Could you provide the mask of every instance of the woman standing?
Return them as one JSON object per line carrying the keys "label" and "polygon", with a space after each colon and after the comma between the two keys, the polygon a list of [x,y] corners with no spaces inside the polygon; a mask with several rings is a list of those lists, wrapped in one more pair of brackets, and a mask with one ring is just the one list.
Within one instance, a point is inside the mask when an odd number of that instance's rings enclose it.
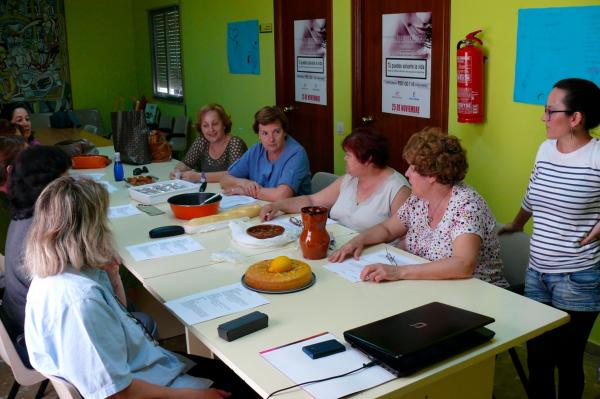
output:
{"label": "woman standing", "polygon": [[208,104],[200,109],[197,114],[198,120],[196,127],[201,134],[193,143],[182,162],[179,162],[169,176],[174,179],[179,171],[181,179],[193,182],[199,182],[203,173],[207,182],[218,182],[226,174],[227,168],[243,155],[247,149],[245,142],[239,137],[231,135],[232,121],[220,104]]}
{"label": "woman standing", "polygon": [[395,215],[355,237],[328,258],[333,262],[340,262],[351,256],[358,259],[365,246],[392,241],[397,238],[403,238],[401,245],[403,249],[429,260],[429,263],[400,266],[384,264],[367,265],[360,273],[363,281],[380,282],[385,280],[418,279],[459,279],[475,277],[502,287],[509,286],[502,274],[502,265],[499,255],[499,241],[494,231],[495,220],[486,202],[474,189],[463,183],[468,167],[465,153],[456,137],[446,135],[437,129],[426,129],[411,136],[403,151],[403,155],[409,166],[406,173],[412,188],[412,193]]}
{"label": "woman standing", "polygon": [[571,316],[569,323],[528,342],[528,359],[530,386],[534,398],[555,398],[554,370],[559,368],[559,398],[580,398],[584,389],[583,355],[589,334],[600,309],[600,188],[600,140],[591,137],[590,130],[600,124],[600,89],[591,81],[572,78],[557,82],[549,95],[542,119],[545,124],[548,138],[539,148],[527,190],[521,208],[512,223],[507,224],[500,232],[522,231],[525,224],[533,215],[533,233],[531,238],[530,255],[525,284],[525,296],[565,311]]}
{"label": "woman standing", "polygon": [[299,213],[302,208],[308,206],[321,206],[330,209],[330,217],[345,226],[357,231],[363,231],[387,219],[394,214],[410,194],[410,190],[407,180],[399,173],[387,165],[389,157],[389,144],[386,137],[372,129],[366,128],[357,128],[342,141],[342,147],[346,153],[344,157],[347,173],[319,192],[309,195],[290,198],[267,204],[261,210],[260,216],[262,220],[270,220],[276,216],[278,211],[282,211],[286,213]]}

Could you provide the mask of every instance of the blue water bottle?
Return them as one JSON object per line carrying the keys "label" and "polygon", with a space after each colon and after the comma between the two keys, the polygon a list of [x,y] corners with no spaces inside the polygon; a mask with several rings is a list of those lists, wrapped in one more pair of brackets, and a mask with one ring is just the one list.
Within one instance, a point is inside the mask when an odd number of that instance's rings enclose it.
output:
{"label": "blue water bottle", "polygon": [[115,181],[122,181],[124,177],[123,165],[120,159],[120,153],[116,151],[114,159],[114,177]]}

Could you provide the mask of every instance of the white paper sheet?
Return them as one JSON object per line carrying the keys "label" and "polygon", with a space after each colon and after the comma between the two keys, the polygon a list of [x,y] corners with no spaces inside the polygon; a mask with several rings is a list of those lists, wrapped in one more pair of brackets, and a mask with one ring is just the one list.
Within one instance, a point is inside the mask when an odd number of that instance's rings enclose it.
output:
{"label": "white paper sheet", "polygon": [[190,237],[176,237],[162,240],[158,240],[135,245],[127,246],[126,248],[134,259],[135,261],[139,261],[188,253],[203,250],[203,246]]}
{"label": "white paper sheet", "polygon": [[113,185],[107,181],[100,180],[96,182],[105,187],[109,193],[112,193],[118,191],[118,189]]}
{"label": "white paper sheet", "polygon": [[380,251],[366,255],[362,255],[358,261],[353,258],[349,258],[340,263],[328,263],[323,267],[335,273],[352,282],[361,282],[360,273],[365,266],[376,263],[391,264],[395,264],[398,266],[419,263],[413,259],[402,255],[396,252],[389,251],[389,255],[393,257],[393,260],[388,257],[388,252],[384,251]]}
{"label": "white paper sheet", "polygon": [[137,208],[130,204],[125,205],[115,206],[109,207],[108,214],[108,218],[111,219],[131,216],[136,215],[142,213]]}
{"label": "white paper sheet", "polygon": [[[324,341],[337,338],[329,333],[316,336],[281,347],[261,351],[260,355],[288,377],[295,383],[300,383],[342,374],[358,368],[371,361],[366,355],[346,344],[346,351],[318,359],[312,359],[302,351],[302,347]],[[382,384],[396,378],[395,376],[380,366],[373,366],[347,376],[315,384],[311,384],[301,387],[316,398],[321,399],[338,398]]]}
{"label": "white paper sheet", "polygon": [[69,175],[77,179],[82,178],[86,178],[98,181],[106,174],[102,173],[84,173],[70,172]]}
{"label": "white paper sheet", "polygon": [[166,302],[165,304],[189,325],[192,325],[226,315],[231,314],[249,309],[269,303],[270,302],[256,293],[243,287],[240,282],[230,285],[194,294],[181,298]]}
{"label": "white paper sheet", "polygon": [[233,195],[229,196],[224,194],[221,201],[220,206],[221,209],[228,209],[237,206],[253,203],[257,201],[255,198],[247,196],[237,195]]}

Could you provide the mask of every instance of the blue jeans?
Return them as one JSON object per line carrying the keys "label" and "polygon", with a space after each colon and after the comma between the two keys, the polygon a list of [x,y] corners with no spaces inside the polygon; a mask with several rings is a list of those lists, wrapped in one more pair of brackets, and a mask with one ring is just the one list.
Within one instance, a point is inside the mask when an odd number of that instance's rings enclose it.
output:
{"label": "blue jeans", "polygon": [[541,273],[531,268],[527,268],[525,284],[525,296],[536,301],[548,304],[562,310],[581,312],[596,312],[600,311],[600,263],[590,268],[580,271],[569,273]]}

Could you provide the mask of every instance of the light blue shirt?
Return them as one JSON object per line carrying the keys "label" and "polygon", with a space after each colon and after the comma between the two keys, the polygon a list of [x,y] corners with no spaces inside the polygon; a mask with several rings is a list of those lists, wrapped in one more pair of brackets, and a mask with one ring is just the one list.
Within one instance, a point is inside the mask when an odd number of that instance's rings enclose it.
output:
{"label": "light blue shirt", "polygon": [[300,143],[287,134],[285,148],[280,157],[273,162],[268,160],[267,152],[261,143],[254,144],[245,154],[229,167],[228,173],[235,177],[248,179],[256,182],[263,187],[268,188],[275,188],[282,184],[288,185],[293,190],[295,195],[305,195],[311,193],[310,170],[308,157],[305,150]]}
{"label": "light blue shirt", "polygon": [[72,383],[86,399],[105,398],[121,391],[130,385],[133,379],[139,379],[156,385],[202,389],[210,385],[211,381],[193,377],[185,374],[193,365],[189,360],[179,357],[154,343],[141,327],[125,310],[115,297],[107,274],[103,270],[86,268],[79,273],[70,267],[67,272],[46,278],[34,278],[28,292],[25,319],[25,336],[31,364],[42,373],[58,376]]}

